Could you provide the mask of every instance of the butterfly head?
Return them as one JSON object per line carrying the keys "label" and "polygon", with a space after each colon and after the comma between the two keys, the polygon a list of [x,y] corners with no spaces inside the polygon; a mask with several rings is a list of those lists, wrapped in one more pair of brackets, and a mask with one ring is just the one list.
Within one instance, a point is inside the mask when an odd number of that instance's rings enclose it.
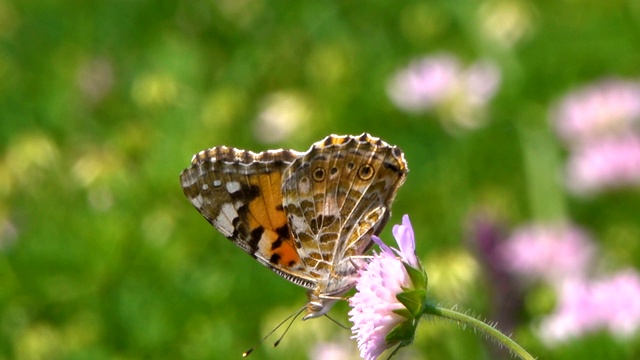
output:
{"label": "butterfly head", "polygon": [[308,294],[309,301],[306,307],[307,311],[307,315],[303,316],[303,320],[307,320],[325,315],[331,308],[335,302],[341,298],[322,298],[312,291],[309,291]]}

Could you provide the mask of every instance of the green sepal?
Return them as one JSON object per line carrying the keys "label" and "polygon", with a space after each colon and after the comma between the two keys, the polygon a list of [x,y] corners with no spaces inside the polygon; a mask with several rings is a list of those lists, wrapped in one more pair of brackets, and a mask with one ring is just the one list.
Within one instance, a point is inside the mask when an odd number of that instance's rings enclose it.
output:
{"label": "green sepal", "polygon": [[392,329],[385,337],[385,341],[388,346],[391,346],[397,344],[401,346],[405,346],[411,344],[413,341],[416,329],[418,322],[416,319],[407,319]]}
{"label": "green sepal", "polygon": [[426,301],[426,289],[415,289],[401,292],[396,295],[397,300],[401,302],[409,312],[412,318],[418,318],[422,315]]}
{"label": "green sepal", "polygon": [[409,319],[413,318],[413,316],[411,312],[405,308],[401,308],[401,309],[392,310],[392,312],[403,317],[407,319]]}
{"label": "green sepal", "polygon": [[419,289],[426,289],[428,284],[428,280],[427,275],[422,268],[415,268],[408,264],[403,262],[403,265],[412,283],[414,288]]}

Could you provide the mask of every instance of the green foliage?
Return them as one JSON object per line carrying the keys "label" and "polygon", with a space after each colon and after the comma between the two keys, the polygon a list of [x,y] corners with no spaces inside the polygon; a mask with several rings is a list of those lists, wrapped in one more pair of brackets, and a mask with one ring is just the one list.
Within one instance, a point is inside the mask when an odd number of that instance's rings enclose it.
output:
{"label": "green foliage", "polygon": [[[562,166],[563,153],[548,125],[547,113],[556,98],[574,87],[608,76],[639,77],[640,56],[640,7],[636,1],[461,1],[375,0],[370,2],[254,0],[188,1],[0,1],[0,359],[205,359],[238,357],[283,318],[305,304],[304,291],[270,273],[211,228],[183,197],[177,177],[195,152],[218,144],[256,150],[285,147],[303,150],[330,133],[357,134],[366,131],[402,148],[411,169],[406,183],[399,192],[390,224],[399,223],[401,214],[411,214],[420,254],[423,259],[449,251],[464,252],[464,225],[470,210],[488,206],[513,225],[530,219],[569,218],[590,228],[613,261],[640,267],[639,222],[640,202],[624,194],[607,195],[590,202],[568,198],[557,189],[547,189]],[[502,87],[490,107],[488,124],[474,131],[447,132],[435,114],[411,115],[398,110],[389,100],[385,88],[390,76],[417,56],[446,50],[469,62],[491,57],[503,71]],[[250,356],[257,358],[307,358],[313,345],[331,338],[347,342],[350,334],[324,318],[297,324],[276,349],[264,345]],[[485,359],[494,345],[462,332],[426,332],[415,341],[420,358]],[[259,114],[279,94],[302,105],[305,120],[293,132],[276,141],[261,137]],[[539,314],[527,314],[516,334],[526,348],[546,359],[573,359],[579,349],[546,349],[527,329]],[[503,35],[491,33],[490,10],[508,3],[516,7],[516,26]],[[481,274],[473,274],[476,286],[459,289],[457,302],[483,313]],[[601,341],[601,354],[616,354],[617,358],[637,358],[639,341],[609,341]],[[529,170],[547,168],[542,186]],[[331,313],[344,321],[346,309],[338,305]],[[546,146],[538,162],[534,146]],[[391,240],[389,228],[382,237]]]}

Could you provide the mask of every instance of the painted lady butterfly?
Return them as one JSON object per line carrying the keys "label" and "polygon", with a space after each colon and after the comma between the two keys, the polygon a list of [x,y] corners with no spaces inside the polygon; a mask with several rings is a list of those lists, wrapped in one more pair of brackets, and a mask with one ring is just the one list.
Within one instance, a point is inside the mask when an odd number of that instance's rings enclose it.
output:
{"label": "painted lady butterfly", "polygon": [[282,277],[308,290],[307,319],[324,315],[337,299],[355,285],[356,268],[352,257],[364,254],[372,245],[371,236],[380,233],[390,216],[390,207],[397,191],[405,180],[408,168],[401,150],[365,133],[359,136],[341,136],[331,135],[316,143],[306,153],[289,150],[273,150],[257,153],[221,146],[202,151],[193,156],[191,167],[181,172],[180,179],[184,193],[199,212],[219,231],[250,255]]}

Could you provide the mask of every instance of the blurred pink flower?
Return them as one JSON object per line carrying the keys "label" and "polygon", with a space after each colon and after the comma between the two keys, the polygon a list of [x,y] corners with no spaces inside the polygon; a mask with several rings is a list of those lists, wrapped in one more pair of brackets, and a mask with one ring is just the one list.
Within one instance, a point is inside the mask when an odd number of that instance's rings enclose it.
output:
{"label": "blurred pink flower", "polygon": [[541,225],[530,225],[518,229],[513,232],[507,241],[502,244],[499,250],[501,259],[504,263],[504,267],[524,277],[534,280],[542,280],[557,285],[570,278],[583,277],[586,273],[595,254],[595,246],[581,229],[568,225],[551,226]]}
{"label": "blurred pink flower", "polygon": [[[398,299],[397,295],[416,287],[404,266],[409,266],[423,271],[415,254],[414,234],[407,214],[403,218],[403,224],[394,226],[393,232],[401,251],[392,249],[375,236],[373,238],[382,251],[373,255],[364,268],[360,269],[358,281],[356,285],[356,294],[350,298],[349,303],[352,308],[349,313],[350,319],[353,323],[352,331],[357,342],[361,357],[368,360],[376,359],[383,351],[397,344],[402,346],[410,343],[413,337],[413,333],[407,334],[412,338],[399,340],[390,340],[386,337],[396,328],[406,322],[412,323],[411,327],[415,328],[418,320],[411,318],[407,318],[401,311],[407,312],[406,306]],[[426,287],[426,274],[424,279]]]}
{"label": "blurred pink flower", "polygon": [[423,111],[428,109],[443,101],[454,88],[457,84],[461,66],[456,58],[447,54],[441,54],[416,60],[411,63],[404,69],[398,72],[393,78],[389,84],[388,89],[388,93],[391,99],[397,106],[406,111],[415,112]]}
{"label": "blurred pink flower", "polygon": [[606,330],[618,337],[630,337],[640,329],[640,275],[634,270],[630,269],[619,273],[611,277],[593,281],[578,279],[564,282],[559,288],[558,303],[554,312],[542,321],[538,330],[541,337],[547,344],[552,345],[595,331]]}
{"label": "blurred pink flower", "polygon": [[315,346],[312,350],[311,354],[310,359],[315,360],[348,360],[357,358],[355,347],[352,347],[347,344],[336,342],[329,342],[327,343],[321,343]]}
{"label": "blurred pink flower", "polygon": [[617,79],[607,79],[571,93],[562,99],[552,114],[552,120],[559,136],[571,144],[578,143],[604,135],[627,134],[634,125],[640,121],[640,82],[636,82]]}
{"label": "blurred pink flower", "polygon": [[500,71],[493,63],[486,61],[477,62],[465,69],[455,57],[446,53],[424,57],[410,63],[406,68],[399,71],[393,76],[388,85],[387,90],[389,96],[393,103],[401,109],[408,112],[422,112],[433,109],[437,110],[446,117],[452,118],[457,123],[466,127],[473,127],[481,122],[483,109],[488,102],[494,95],[500,85],[501,77]]}
{"label": "blurred pink flower", "polygon": [[567,164],[567,185],[572,192],[579,193],[590,193],[609,188],[615,188],[640,185],[640,136],[629,134],[615,138],[606,138],[585,144],[574,150]]}

